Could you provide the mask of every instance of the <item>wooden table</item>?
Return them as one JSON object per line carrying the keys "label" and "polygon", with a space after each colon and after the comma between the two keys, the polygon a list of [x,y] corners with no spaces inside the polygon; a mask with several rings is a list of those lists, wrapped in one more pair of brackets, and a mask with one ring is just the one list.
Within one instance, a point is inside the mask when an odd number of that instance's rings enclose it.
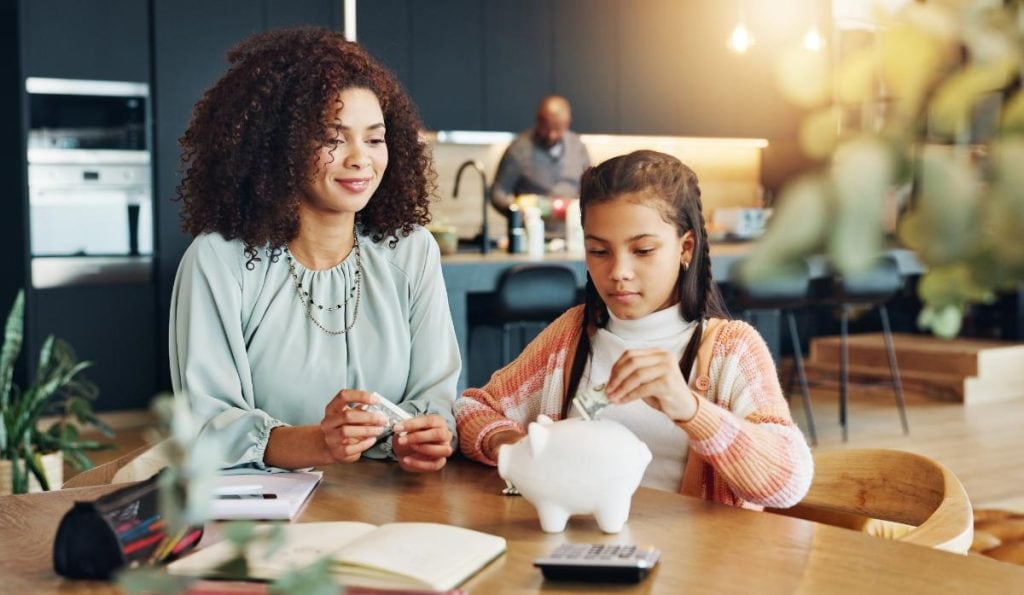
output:
{"label": "wooden table", "polygon": [[[602,535],[591,517],[572,518],[564,534],[543,534],[533,508],[523,498],[500,496],[503,483],[493,469],[456,458],[440,473],[424,475],[405,474],[393,464],[369,461],[331,467],[298,522],[356,520],[379,524],[402,521],[430,521],[457,525],[504,536],[508,541],[508,551],[463,586],[473,593],[537,592],[724,593],[965,593],[1024,593],[1024,568],[977,556],[960,556],[918,546],[875,538],[856,532],[772,514],[747,511],[643,487],[634,496],[630,521],[619,535]],[[84,592],[111,592],[113,587],[104,583],[65,580],[52,573],[51,546],[59,518],[75,499],[92,498],[112,490],[107,486],[0,498],[0,591],[13,593]],[[646,580],[636,585],[611,585],[572,583],[546,583],[531,561],[565,541],[654,544],[663,551],[659,565]]]}

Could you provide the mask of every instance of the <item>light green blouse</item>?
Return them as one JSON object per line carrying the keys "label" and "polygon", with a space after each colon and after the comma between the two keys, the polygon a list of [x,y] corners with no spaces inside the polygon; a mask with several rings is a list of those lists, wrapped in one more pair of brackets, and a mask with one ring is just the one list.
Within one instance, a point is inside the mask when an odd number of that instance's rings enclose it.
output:
{"label": "light green blouse", "polygon": [[[375,391],[414,414],[439,414],[445,418],[452,433],[456,434],[452,410],[461,363],[441,271],[439,250],[430,233],[419,226],[392,249],[387,239],[377,244],[361,231],[359,237],[363,270],[357,319],[348,334],[330,336],[309,321],[290,274],[286,254],[260,249],[257,260],[250,262],[240,240],[227,241],[217,233],[198,236],[185,253],[175,279],[170,315],[170,367],[174,391],[186,391],[203,432],[215,432],[225,448],[222,467],[264,467],[263,458],[270,431],[276,426],[320,424],[327,403],[343,388]],[[294,262],[304,290],[312,293],[314,317],[330,330],[345,329],[355,314],[356,297],[344,303],[355,282],[356,250],[343,262],[329,270],[311,271]],[[389,440],[382,440],[363,456],[394,459]],[[328,304],[343,306],[329,312]]]}

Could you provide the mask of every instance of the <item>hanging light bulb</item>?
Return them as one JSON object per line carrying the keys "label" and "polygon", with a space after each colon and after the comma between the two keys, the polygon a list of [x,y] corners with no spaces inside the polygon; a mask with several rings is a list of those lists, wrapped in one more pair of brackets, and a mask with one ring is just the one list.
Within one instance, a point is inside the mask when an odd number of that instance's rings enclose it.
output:
{"label": "hanging light bulb", "polygon": [[818,21],[817,0],[808,0],[809,6],[809,17],[810,25],[808,30],[804,36],[802,44],[807,51],[819,52],[825,47],[825,40],[818,27]]}
{"label": "hanging light bulb", "polygon": [[825,45],[825,40],[819,31],[816,25],[812,24],[810,28],[804,36],[802,45],[807,50],[815,52],[821,51]]}
{"label": "hanging light bulb", "polygon": [[750,47],[754,45],[755,41],[753,37],[746,26],[742,7],[739,8],[739,17],[736,25],[731,34],[727,46],[734,52],[740,54],[745,53]]}

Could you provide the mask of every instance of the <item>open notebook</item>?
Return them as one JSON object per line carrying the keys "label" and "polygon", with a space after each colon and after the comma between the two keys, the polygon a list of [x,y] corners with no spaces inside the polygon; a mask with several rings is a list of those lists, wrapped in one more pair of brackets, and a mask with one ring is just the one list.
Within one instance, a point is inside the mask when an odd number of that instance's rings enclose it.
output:
{"label": "open notebook", "polygon": [[[291,569],[305,567],[328,555],[334,560],[333,571],[342,584],[386,588],[422,588],[444,591],[459,585],[505,551],[507,542],[502,537],[450,525],[430,523],[393,523],[380,526],[357,522],[292,523],[283,527],[285,544],[268,556],[265,545],[253,546],[248,557],[250,579],[273,580]],[[218,574],[216,569],[234,555],[232,544],[223,541],[204,548],[169,565],[168,569],[172,574],[216,578],[243,578]]]}

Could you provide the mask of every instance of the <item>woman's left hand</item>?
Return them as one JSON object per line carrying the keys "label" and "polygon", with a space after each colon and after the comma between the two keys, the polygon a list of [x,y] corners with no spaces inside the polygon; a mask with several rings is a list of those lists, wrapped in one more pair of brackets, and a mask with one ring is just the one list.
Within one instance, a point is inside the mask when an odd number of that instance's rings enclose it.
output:
{"label": "woman's left hand", "polygon": [[445,465],[447,458],[453,454],[451,433],[444,418],[437,415],[416,416],[400,422],[393,427],[392,448],[398,462],[402,469],[413,472],[426,472],[439,470]]}
{"label": "woman's left hand", "polygon": [[606,394],[610,402],[618,405],[641,399],[670,418],[677,421],[688,421],[696,413],[697,405],[696,396],[692,393],[679,368],[679,363],[670,352],[659,349],[635,349],[625,351],[613,366],[606,388]]}

